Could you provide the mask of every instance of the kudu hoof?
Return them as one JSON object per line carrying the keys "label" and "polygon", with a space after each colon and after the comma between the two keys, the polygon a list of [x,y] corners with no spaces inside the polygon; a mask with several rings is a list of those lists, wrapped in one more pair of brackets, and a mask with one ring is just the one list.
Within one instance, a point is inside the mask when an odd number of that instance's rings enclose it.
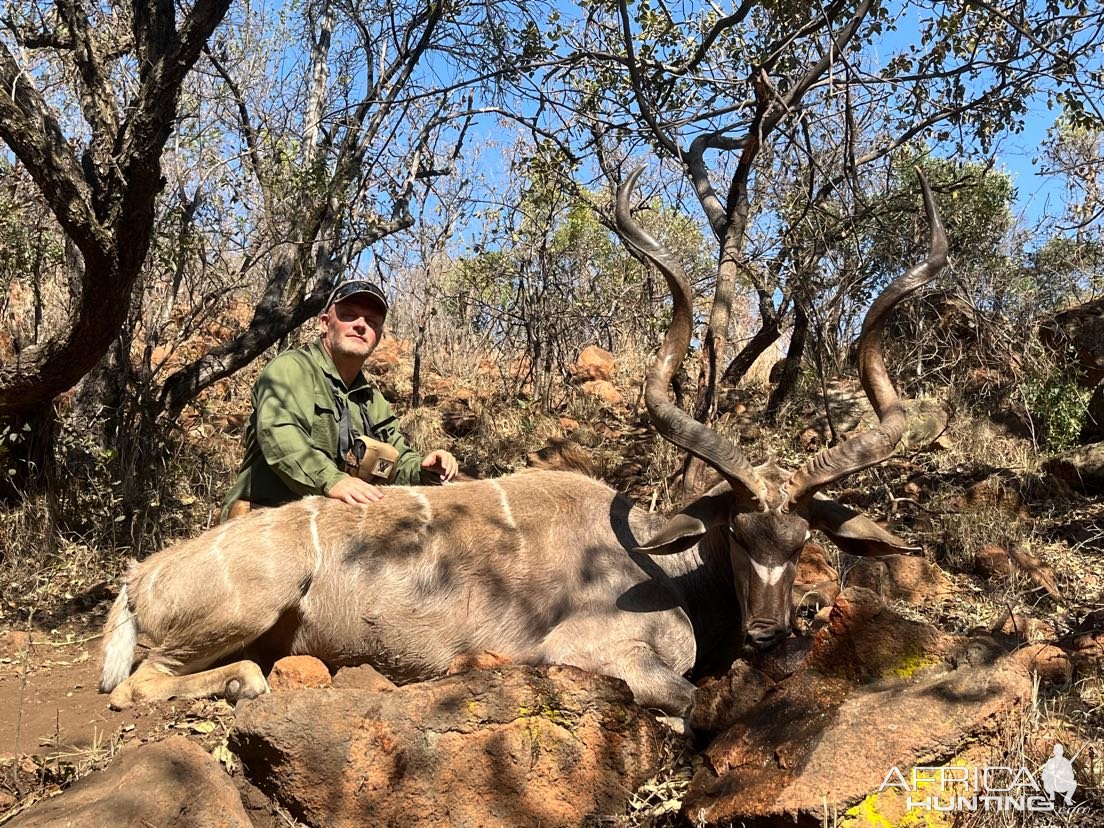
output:
{"label": "kudu hoof", "polygon": [[231,703],[246,699],[251,699],[270,691],[262,672],[257,668],[254,675],[252,670],[247,671],[243,674],[229,679],[224,686],[224,697]]}

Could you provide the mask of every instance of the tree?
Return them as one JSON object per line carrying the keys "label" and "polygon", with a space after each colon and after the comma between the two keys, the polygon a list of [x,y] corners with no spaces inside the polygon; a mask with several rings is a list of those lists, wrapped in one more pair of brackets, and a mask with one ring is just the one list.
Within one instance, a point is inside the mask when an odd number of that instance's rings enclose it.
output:
{"label": "tree", "polygon": [[[553,25],[559,65],[527,89],[545,111],[573,132],[576,151],[594,151],[601,166],[615,176],[624,157],[645,146],[678,170],[688,184],[719,244],[717,275],[705,343],[708,371],[697,413],[705,420],[714,412],[714,389],[719,376],[734,382],[764,348],[777,339],[796,303],[813,299],[809,277],[820,269],[819,241],[806,235],[806,218],[833,203],[843,208],[839,222],[877,208],[867,193],[884,194],[891,156],[917,138],[927,138],[965,154],[988,153],[1005,130],[1021,128],[1028,105],[1044,97],[1071,107],[1077,97],[1081,118],[1101,118],[1089,93],[1101,85],[1099,44],[1104,12],[1073,0],[1059,4],[1013,0],[984,3],[881,4],[862,0],[812,5],[789,2],[741,2],[728,12],[689,3],[615,0],[588,6],[586,19],[574,25],[558,20]],[[759,302],[761,330],[730,363],[727,339],[733,297],[739,283],[751,284]],[[886,37],[910,29],[914,37]],[[793,209],[794,193],[800,193],[801,209]]]}
{"label": "tree", "polygon": [[[652,341],[662,321],[656,316],[666,297],[658,292],[650,271],[627,252],[593,206],[601,196],[584,191],[566,193],[558,180],[567,161],[547,142],[534,146],[523,144],[514,148],[508,189],[499,192],[494,207],[483,212],[483,239],[437,286],[452,325],[468,326],[479,332],[488,345],[501,351],[501,363],[517,367],[511,385],[527,391],[547,410],[554,407],[551,393],[558,380],[566,379],[581,347],[594,343],[618,353],[635,353]],[[696,278],[709,271],[709,260],[700,229],[687,216],[659,208],[644,222],[672,248]]]}
{"label": "tree", "polygon": [[[65,235],[79,252],[81,262],[70,289],[75,304],[68,322],[45,339],[22,349],[16,362],[0,365],[0,417],[28,417],[82,378],[111,345],[125,319],[151,238],[157,196],[163,186],[160,159],[174,124],[183,83],[209,37],[227,11],[230,0],[195,0],[178,20],[176,4],[136,0],[116,8],[64,0],[52,11],[37,2],[15,11],[9,7],[0,48],[0,136],[34,181]],[[68,115],[80,112],[79,123]]]}

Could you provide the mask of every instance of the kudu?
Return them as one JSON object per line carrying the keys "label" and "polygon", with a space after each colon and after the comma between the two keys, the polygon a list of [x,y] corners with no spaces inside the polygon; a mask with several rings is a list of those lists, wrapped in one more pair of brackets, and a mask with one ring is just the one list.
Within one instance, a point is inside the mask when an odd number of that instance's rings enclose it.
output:
{"label": "kudu", "polygon": [[[141,700],[204,696],[251,697],[267,691],[264,675],[253,660],[210,668],[234,654],[311,654],[332,665],[370,663],[397,680],[440,676],[456,656],[489,651],[516,663],[569,665],[625,679],[638,702],[679,716],[688,713],[694,687],[683,675],[735,632],[762,649],[780,640],[791,629],[791,591],[798,555],[812,528],[820,529],[849,553],[886,554],[910,549],[869,519],[817,493],[823,486],[888,458],[905,429],[905,414],[887,374],[880,344],[886,316],[897,303],[933,278],[946,261],[946,241],[928,185],[921,179],[931,238],[928,258],[892,283],[873,304],[864,321],[859,350],[860,374],[881,425],[818,454],[796,471],[787,472],[772,461],[753,467],[728,439],[682,412],[666,396],[670,380],[689,348],[692,294],[680,265],[630,217],[629,203],[639,169],[616,192],[616,221],[625,240],[664,274],[674,298],[673,320],[646,378],[646,406],[660,435],[717,469],[725,480],[669,519],[649,513],[597,480],[572,472],[534,469],[502,478],[437,487],[395,487],[376,505],[356,506],[318,496],[240,517],[131,565],[106,624],[101,688],[116,708]],[[132,675],[139,636],[148,639],[149,649]]]}

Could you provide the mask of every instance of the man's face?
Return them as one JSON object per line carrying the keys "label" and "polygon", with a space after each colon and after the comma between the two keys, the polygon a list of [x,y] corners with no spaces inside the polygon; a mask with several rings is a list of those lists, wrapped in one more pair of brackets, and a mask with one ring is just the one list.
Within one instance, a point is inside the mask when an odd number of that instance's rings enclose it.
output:
{"label": "man's face", "polygon": [[345,358],[357,358],[363,362],[374,349],[381,338],[385,314],[381,307],[369,297],[356,295],[332,305],[320,318],[323,346],[332,359]]}

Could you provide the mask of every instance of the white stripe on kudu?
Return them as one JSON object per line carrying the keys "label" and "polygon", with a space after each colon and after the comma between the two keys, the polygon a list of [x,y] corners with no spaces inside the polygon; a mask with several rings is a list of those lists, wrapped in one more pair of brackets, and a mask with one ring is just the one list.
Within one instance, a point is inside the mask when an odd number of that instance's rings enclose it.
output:
{"label": "white stripe on kudu", "polygon": [[785,573],[787,568],[787,564],[781,564],[776,566],[770,567],[765,566],[752,559],[749,558],[752,568],[760,579],[769,586],[775,586]]}

